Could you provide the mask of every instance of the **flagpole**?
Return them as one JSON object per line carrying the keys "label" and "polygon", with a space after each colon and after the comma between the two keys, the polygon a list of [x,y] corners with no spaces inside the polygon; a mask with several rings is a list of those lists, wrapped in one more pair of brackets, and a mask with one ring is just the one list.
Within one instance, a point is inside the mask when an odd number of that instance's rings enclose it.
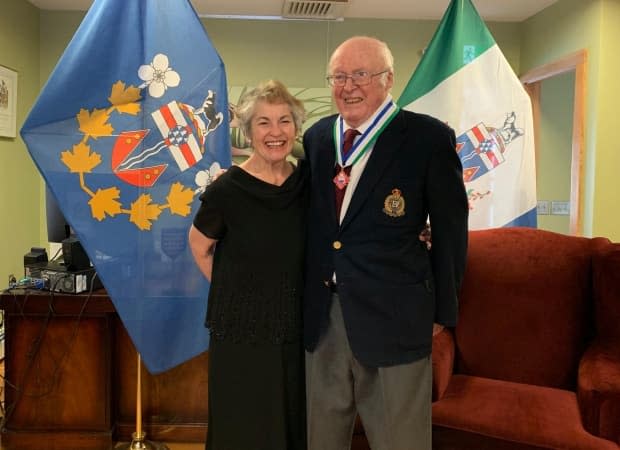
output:
{"label": "flagpole", "polygon": [[142,410],[141,387],[141,368],[142,366],[140,353],[138,351],[137,356],[137,377],[136,400],[136,431],[132,435],[132,439],[131,443],[116,448],[115,450],[170,450],[165,444],[156,443],[146,440],[145,439],[146,433],[142,431]]}

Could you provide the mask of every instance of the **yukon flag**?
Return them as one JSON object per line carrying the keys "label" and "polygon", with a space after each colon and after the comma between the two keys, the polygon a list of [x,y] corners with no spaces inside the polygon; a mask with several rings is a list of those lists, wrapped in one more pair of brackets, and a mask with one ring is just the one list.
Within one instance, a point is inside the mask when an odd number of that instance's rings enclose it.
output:
{"label": "yukon flag", "polygon": [[87,253],[146,367],[153,373],[163,372],[207,350],[209,337],[204,325],[209,285],[194,263],[187,241],[188,232],[199,203],[198,197],[220,167],[230,165],[229,114],[224,66],[189,0],[95,0],[48,80],[21,130],[21,134],[35,163]]}
{"label": "yukon flag", "polygon": [[402,108],[431,115],[449,124],[457,134],[457,148],[463,167],[463,176],[470,206],[469,229],[480,229],[509,226],[525,226],[536,227],[536,188],[535,155],[531,104],[530,99],[470,0],[452,0],[436,32],[398,102]]}

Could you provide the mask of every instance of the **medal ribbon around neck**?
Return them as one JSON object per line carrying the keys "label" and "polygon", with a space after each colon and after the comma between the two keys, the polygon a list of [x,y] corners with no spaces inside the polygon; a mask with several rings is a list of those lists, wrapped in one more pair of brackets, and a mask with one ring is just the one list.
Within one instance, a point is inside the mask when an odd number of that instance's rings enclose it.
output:
{"label": "medal ribbon around neck", "polygon": [[386,104],[366,131],[353,145],[349,152],[345,155],[343,150],[344,136],[344,123],[341,115],[334,123],[333,129],[337,163],[342,167],[353,165],[358,161],[376,140],[384,129],[391,121],[399,111],[401,109],[392,101]]}

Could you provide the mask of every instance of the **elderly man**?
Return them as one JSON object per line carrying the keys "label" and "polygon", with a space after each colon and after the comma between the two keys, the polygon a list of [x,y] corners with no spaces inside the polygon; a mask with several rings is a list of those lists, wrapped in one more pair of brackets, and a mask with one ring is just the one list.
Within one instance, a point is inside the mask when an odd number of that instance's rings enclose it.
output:
{"label": "elderly man", "polygon": [[[361,417],[372,450],[431,450],[431,344],[433,333],[445,326],[454,326],[457,318],[457,293],[462,277],[466,258],[468,205],[462,177],[462,168],[455,150],[455,133],[442,122],[428,116],[400,110],[389,96],[393,81],[393,57],[386,44],[373,38],[359,36],[347,40],[336,49],[330,58],[328,79],[339,114],[320,120],[304,134],[304,146],[311,173],[311,196],[308,226],[307,261],[304,298],[304,336],[306,351],[308,450],[342,450],[349,449],[356,413]],[[429,218],[434,240],[430,251],[418,237]]]}

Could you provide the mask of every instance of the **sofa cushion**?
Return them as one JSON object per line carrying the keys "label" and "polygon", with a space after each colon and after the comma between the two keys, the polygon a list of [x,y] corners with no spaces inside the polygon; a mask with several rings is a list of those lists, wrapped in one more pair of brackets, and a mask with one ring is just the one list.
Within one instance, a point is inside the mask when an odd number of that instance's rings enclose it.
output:
{"label": "sofa cushion", "polygon": [[470,232],[467,266],[460,297],[460,313],[455,335],[456,341],[456,357],[455,372],[465,374],[530,384],[575,390],[578,363],[592,331],[591,240],[528,228],[505,228]]}
{"label": "sofa cushion", "polygon": [[518,443],[524,448],[539,448],[585,450],[618,450],[618,446],[611,442],[594,436],[586,432],[582,425],[575,393],[559,389],[515,383],[463,375],[454,375],[441,401],[433,403],[433,426],[458,430],[487,437],[493,441],[505,441]]}

